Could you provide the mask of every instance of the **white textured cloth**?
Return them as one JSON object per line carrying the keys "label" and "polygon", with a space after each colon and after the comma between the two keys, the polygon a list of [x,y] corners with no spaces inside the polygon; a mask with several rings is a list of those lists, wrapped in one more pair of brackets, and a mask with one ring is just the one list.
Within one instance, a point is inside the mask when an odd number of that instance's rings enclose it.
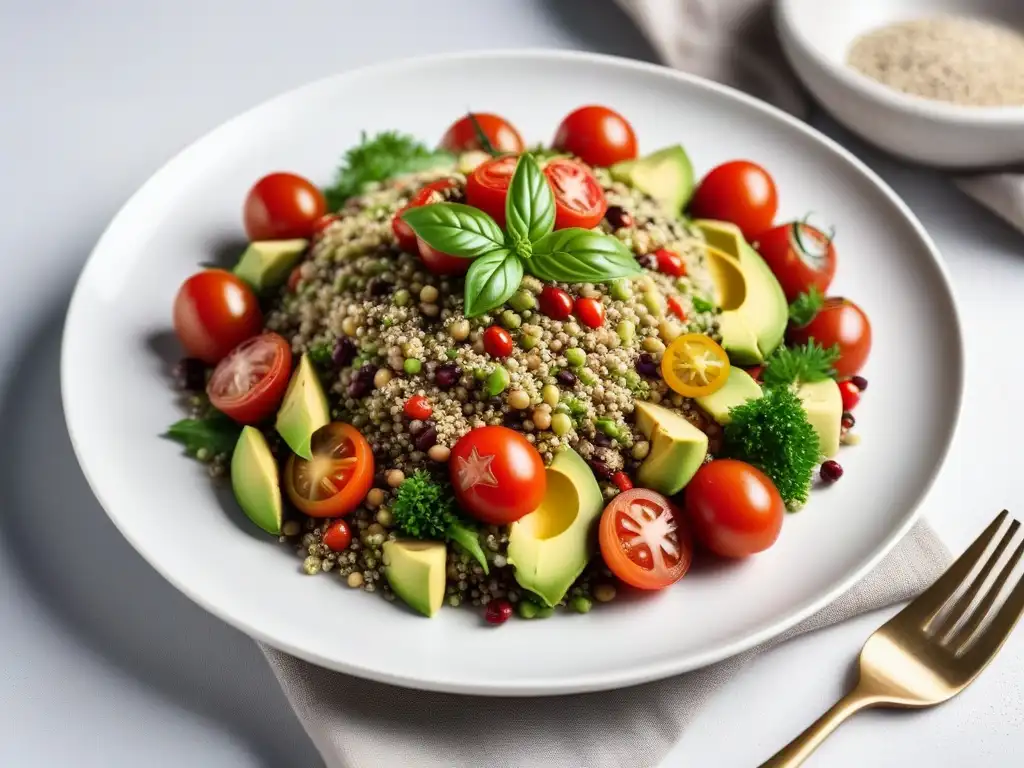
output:
{"label": "white textured cloth", "polygon": [[[802,118],[807,118],[810,104],[796,76],[790,69],[775,35],[770,10],[771,0],[615,0],[640,28],[665,64],[737,87]],[[1002,173],[986,172],[953,175],[952,180],[963,192],[1019,230],[1024,231],[1024,173],[1017,170]]]}
{"label": "white textured cloth", "polygon": [[950,561],[949,553],[926,524],[917,525],[868,577],[825,609],[768,643],[719,663],[681,676],[620,690],[573,696],[518,699],[473,697],[406,690],[327,671],[266,646],[261,646],[297,715],[330,768],[623,768],[646,768],[636,763],[636,755],[648,755],[655,767],[711,694],[761,651],[802,633],[837,623],[849,617],[909,599],[934,581]]}
{"label": "white textured cloth", "polygon": [[[947,565],[951,556],[932,531],[923,522],[863,581],[819,613],[769,643],[712,666],[675,678],[614,691],[573,696],[523,699],[484,698],[406,690],[323,670],[272,648],[261,646],[283,689],[329,768],[483,768],[638,768],[636,754],[647,755],[657,765],[713,692],[762,650],[802,633],[833,624],[853,616],[909,599],[931,583]],[[648,36],[667,64],[737,86],[802,117],[808,108],[802,90],[789,73],[775,40],[765,2],[757,0],[617,0]],[[1007,196],[981,184],[976,196],[990,195],[992,208]],[[1018,196],[1017,211],[1024,205]]]}

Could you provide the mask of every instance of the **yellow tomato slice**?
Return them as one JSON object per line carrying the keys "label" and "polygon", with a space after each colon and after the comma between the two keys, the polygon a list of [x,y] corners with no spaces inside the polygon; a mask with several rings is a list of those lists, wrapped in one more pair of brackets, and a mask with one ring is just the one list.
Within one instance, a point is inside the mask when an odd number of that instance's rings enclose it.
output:
{"label": "yellow tomato slice", "polygon": [[683,335],[674,340],[664,354],[661,363],[661,374],[672,390],[686,397],[699,397],[709,395],[725,385],[730,371],[730,361],[724,349],[709,337],[702,334],[693,333]]}

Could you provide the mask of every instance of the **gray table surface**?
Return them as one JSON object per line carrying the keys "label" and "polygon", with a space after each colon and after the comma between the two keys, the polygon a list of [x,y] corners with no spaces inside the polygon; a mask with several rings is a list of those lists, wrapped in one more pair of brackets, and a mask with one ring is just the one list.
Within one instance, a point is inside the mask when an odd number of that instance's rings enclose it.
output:
{"label": "gray table surface", "polygon": [[[92,496],[75,462],[60,411],[58,355],[64,313],[77,273],[108,220],[137,187],[173,153],[224,120],[265,98],[327,73],[399,56],[491,46],[576,48],[653,59],[650,49],[609,0],[545,2],[521,0],[402,2],[179,0],[175,2],[0,0],[0,255],[5,273],[0,282],[0,625],[0,766],[317,766],[321,763],[252,642],[183,598],[143,562],[116,532]],[[968,410],[948,469],[929,502],[928,516],[953,548],[961,548],[995,510],[1019,499],[1015,450],[1023,423],[1017,390],[1024,367],[1015,351],[1024,314],[1018,303],[1024,285],[1023,238],[964,200],[939,175],[884,159],[823,118],[815,123],[863,157],[897,187],[936,237],[956,277],[971,341]],[[755,764],[806,723],[841,689],[850,659],[883,612],[789,644],[754,662],[709,705],[666,764],[741,766]],[[954,703],[934,711],[901,716],[870,714],[841,731],[824,749],[817,766],[1019,765],[1024,717],[1023,639],[1017,635],[983,679]],[[117,403],[98,403],[114,420]],[[992,406],[1007,397],[1015,406]]]}

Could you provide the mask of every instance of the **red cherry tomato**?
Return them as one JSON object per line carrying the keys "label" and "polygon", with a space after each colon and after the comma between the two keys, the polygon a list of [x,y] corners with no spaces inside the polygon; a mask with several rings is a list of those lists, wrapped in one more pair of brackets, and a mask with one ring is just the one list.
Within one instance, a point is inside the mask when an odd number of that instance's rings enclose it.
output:
{"label": "red cherry tomato", "polygon": [[475,125],[469,114],[461,118],[451,125],[444,135],[440,144],[441,148],[456,154],[467,151],[483,149],[478,134],[478,127],[484,134],[495,151],[499,153],[521,153],[525,148],[522,138],[514,126],[502,117],[489,113],[471,112],[477,124]]}
{"label": "red cherry tomato", "polygon": [[657,261],[657,269],[661,272],[676,277],[685,276],[687,273],[686,267],[681,255],[674,251],[662,248],[655,251],[654,255]]}
{"label": "red cherry tomato", "polygon": [[310,238],[314,232],[314,224],[326,213],[326,202],[320,190],[308,180],[295,174],[278,172],[262,177],[250,190],[244,204],[244,220],[246,232],[251,241],[300,238]]}
{"label": "red cherry tomato", "polygon": [[544,315],[555,320],[567,320],[573,312],[574,302],[571,296],[565,290],[549,285],[543,288],[539,298],[539,308]]}
{"label": "red cherry tomato", "polygon": [[766,475],[753,466],[737,460],[720,459],[701,466],[685,488],[685,507],[695,536],[700,543],[716,554],[730,558],[740,558],[768,549],[776,540],[781,530],[785,511],[785,505],[776,487]]}
{"label": "red cherry tomato", "polygon": [[452,448],[448,464],[454,492],[461,509],[482,522],[497,525],[507,525],[533,511],[540,505],[546,490],[546,477],[543,462],[540,455],[520,432],[501,426],[487,426],[471,430],[458,440]]}
{"label": "red cherry tomato", "polygon": [[400,249],[409,253],[417,253],[417,238],[414,231],[401,217],[404,212],[412,208],[445,201],[444,192],[456,186],[451,179],[441,179],[425,185],[414,194],[407,205],[397,211],[392,220],[392,229]]}
{"label": "red cherry tomato", "polygon": [[346,423],[334,422],[321,427],[313,435],[311,441],[312,461],[293,455],[288,459],[283,476],[283,482],[288,497],[297,508],[308,516],[319,518],[340,517],[346,515],[362,503],[372,484],[375,466],[371,446],[356,428]]}
{"label": "red cherry tomato", "polygon": [[772,178],[764,168],[751,162],[739,160],[725,163],[711,170],[700,183],[690,203],[690,212],[695,217],[730,221],[738,226],[748,241],[752,241],[771,226],[778,208],[776,187]]}
{"label": "red cherry tomato", "polygon": [[290,347],[286,340],[276,333],[268,332],[243,342],[224,358],[216,367],[207,385],[207,392],[211,405],[241,424],[256,424],[275,412],[284,397],[292,367],[292,355]]}
{"label": "red cherry tomato", "polygon": [[488,214],[504,229],[505,223],[505,203],[509,186],[519,158],[512,156],[507,156],[487,161],[478,166],[467,178],[465,194],[467,203],[482,210]]}
{"label": "red cherry tomato", "polygon": [[622,581],[638,589],[655,590],[664,588],[680,580],[687,572],[692,560],[693,550],[692,539],[683,516],[679,509],[662,495],[649,489],[635,488],[621,493],[610,502],[603,512],[599,526],[599,543],[602,556],[609,569]]}
{"label": "red cherry tomato", "polygon": [[290,274],[287,281],[287,290],[292,293],[296,293],[302,278],[301,265],[294,267]]}
{"label": "red cherry tomato", "polygon": [[808,325],[790,330],[790,336],[793,341],[801,344],[813,339],[822,346],[828,348],[837,344],[840,351],[840,356],[834,367],[840,377],[849,377],[858,373],[867,360],[871,347],[871,325],[866,315],[854,302],[841,298],[835,297],[827,299],[823,307]]}
{"label": "red cherry tomato", "polygon": [[680,299],[674,296],[670,296],[667,300],[667,304],[670,311],[673,314],[681,320],[685,321],[687,319],[685,309]]}
{"label": "red cherry tomato", "polygon": [[842,407],[844,412],[852,411],[858,404],[861,396],[860,391],[852,381],[847,379],[839,382],[838,385],[840,390],[842,401]]}
{"label": "red cherry tomato", "polygon": [[461,275],[467,272],[471,264],[471,260],[450,255],[436,250],[420,239],[418,243],[420,258],[430,272],[436,275]]}
{"label": "red cherry tomato", "polygon": [[632,482],[628,475],[625,472],[619,471],[612,475],[612,481],[620,491],[625,491],[630,490],[634,487]]}
{"label": "red cherry tomato", "polygon": [[182,284],[175,299],[173,310],[173,323],[176,335],[188,354],[212,365],[217,363],[241,342],[259,333],[262,328],[262,317],[256,296],[246,283],[231,273],[221,269],[210,269],[193,275]]}
{"label": "red cherry tomato", "polygon": [[605,309],[600,300],[594,298],[584,297],[576,300],[575,305],[575,312],[581,323],[588,328],[595,329],[600,327],[604,324],[605,316]]}
{"label": "red cherry tomato", "polygon": [[513,339],[507,330],[499,326],[491,325],[485,331],[483,337],[484,348],[487,354],[496,358],[504,358],[510,355],[513,350]]}
{"label": "red cherry tomato", "polygon": [[609,166],[618,162],[635,158],[638,152],[636,135],[630,123],[620,114],[606,107],[593,105],[579,108],[565,117],[556,131],[553,146],[576,155],[589,164],[596,166]]}
{"label": "red cherry tomato", "polygon": [[589,170],[578,163],[564,158],[557,158],[550,161],[542,171],[549,181],[555,197],[556,215],[554,225],[555,229],[578,227],[589,229],[597,226],[604,217],[608,207],[603,189],[595,177]]}
{"label": "red cherry tomato", "polygon": [[352,539],[352,535],[349,525],[343,520],[337,520],[330,525],[323,535],[323,543],[330,549],[335,552],[340,552],[348,548]]}
{"label": "red cherry tomato", "polygon": [[418,394],[412,396],[405,402],[403,410],[407,417],[414,420],[424,420],[429,419],[432,414],[432,407],[427,397]]}
{"label": "red cherry tomato", "polygon": [[779,281],[788,301],[792,302],[801,293],[807,292],[813,287],[824,293],[832,282],[836,267],[836,253],[830,236],[807,224],[792,222],[768,230],[757,236],[757,249]]}

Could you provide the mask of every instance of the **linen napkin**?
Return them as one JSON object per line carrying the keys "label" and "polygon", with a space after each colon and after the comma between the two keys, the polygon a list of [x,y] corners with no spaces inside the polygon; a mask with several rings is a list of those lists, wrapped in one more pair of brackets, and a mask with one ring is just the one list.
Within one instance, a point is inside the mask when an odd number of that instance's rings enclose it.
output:
{"label": "linen napkin", "polygon": [[[737,87],[804,119],[808,117],[811,106],[807,95],[786,61],[775,34],[771,11],[771,0],[615,0],[645,35],[665,64]],[[953,174],[950,179],[961,191],[1017,229],[1024,232],[1024,171],[1011,169],[1004,172],[986,171]]]}
{"label": "linen napkin", "polygon": [[[768,643],[716,664],[678,677],[618,690],[570,696],[531,698],[491,698],[406,690],[325,670],[260,644],[289,701],[329,768],[566,768],[650,768],[657,765],[710,696],[759,653],[794,636],[843,621],[847,618],[912,598],[936,579],[951,559],[948,551],[926,524],[920,522],[866,578],[826,608]],[[638,765],[636,755],[650,756],[650,764]]]}

